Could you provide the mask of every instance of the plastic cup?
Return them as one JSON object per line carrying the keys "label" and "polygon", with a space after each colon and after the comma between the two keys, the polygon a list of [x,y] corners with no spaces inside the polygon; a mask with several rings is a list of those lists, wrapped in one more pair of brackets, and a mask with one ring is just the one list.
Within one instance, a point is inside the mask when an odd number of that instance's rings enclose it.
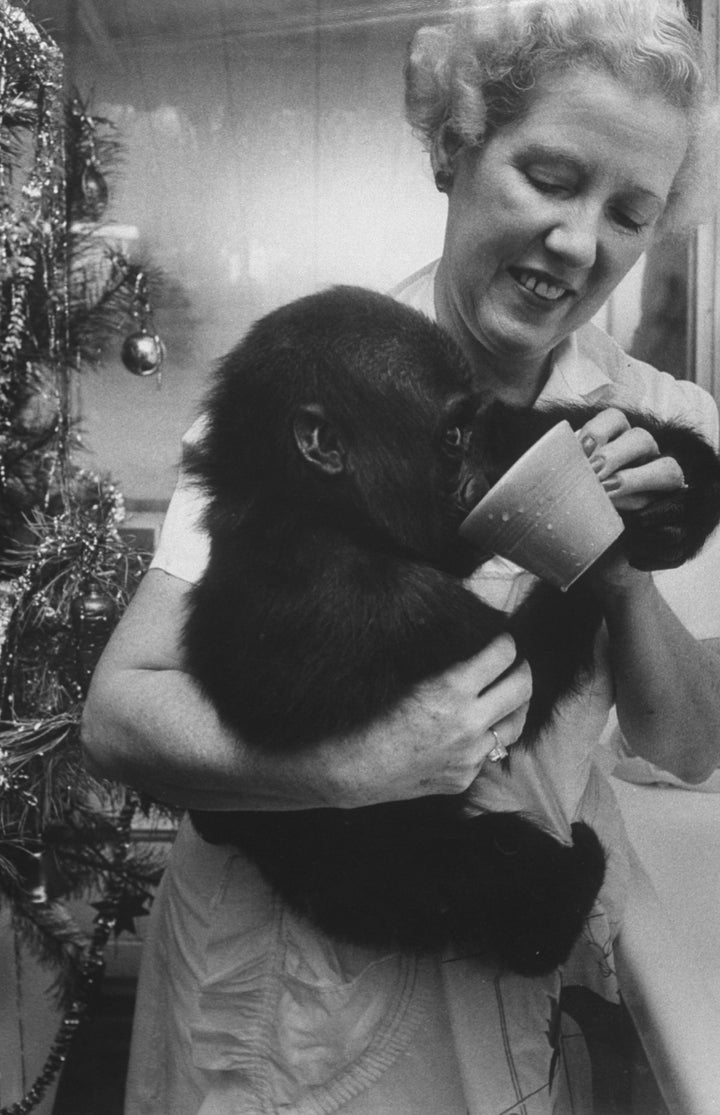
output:
{"label": "plastic cup", "polygon": [[528,571],[564,590],[568,588],[604,553],[623,531],[623,522],[593,470],[569,423],[561,421],[537,441],[503,476],[469,514],[460,527],[460,535],[475,548],[507,558]]}

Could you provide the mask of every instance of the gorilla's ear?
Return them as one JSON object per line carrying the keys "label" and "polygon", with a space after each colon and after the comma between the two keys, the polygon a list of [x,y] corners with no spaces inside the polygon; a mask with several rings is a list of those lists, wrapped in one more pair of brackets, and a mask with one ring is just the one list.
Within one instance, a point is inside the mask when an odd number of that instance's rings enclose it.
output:
{"label": "gorilla's ear", "polygon": [[345,471],[346,450],[338,433],[332,424],[326,419],[324,410],[319,404],[308,404],[300,407],[295,415],[293,426],[295,441],[301,454],[309,464],[329,475],[339,475]]}

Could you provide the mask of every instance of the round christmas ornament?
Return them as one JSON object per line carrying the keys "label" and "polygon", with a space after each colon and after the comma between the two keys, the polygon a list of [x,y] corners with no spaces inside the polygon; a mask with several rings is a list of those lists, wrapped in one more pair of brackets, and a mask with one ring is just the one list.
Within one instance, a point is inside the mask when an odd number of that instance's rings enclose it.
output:
{"label": "round christmas ornament", "polygon": [[[136,276],[131,313],[139,325],[139,329],[127,337],[121,349],[121,358],[124,365],[132,374],[144,377],[160,372],[165,356],[165,347],[154,327],[152,311],[149,298],[147,275],[141,269]],[[158,374],[158,385],[162,377]]]}
{"label": "round christmas ornament", "polygon": [[81,687],[86,690],[95,667],[114,625],[116,617],[116,608],[113,600],[93,586],[72,600],[70,609],[75,631],[77,668]]}
{"label": "round christmas ornament", "polygon": [[87,164],[82,174],[81,181],[81,190],[85,209],[89,218],[96,221],[100,219],[107,207],[109,196],[107,183],[96,162],[92,159]]}
{"label": "round christmas ornament", "polygon": [[165,353],[163,344],[159,336],[142,329],[129,335],[124,342],[121,351],[121,358],[126,369],[135,375],[143,377],[153,375],[159,371],[163,362]]}

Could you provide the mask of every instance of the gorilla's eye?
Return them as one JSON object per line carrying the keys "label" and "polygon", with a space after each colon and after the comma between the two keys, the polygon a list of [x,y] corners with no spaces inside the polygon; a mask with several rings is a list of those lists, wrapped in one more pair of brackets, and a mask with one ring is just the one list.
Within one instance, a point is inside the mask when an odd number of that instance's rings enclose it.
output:
{"label": "gorilla's eye", "polygon": [[447,448],[452,449],[459,449],[462,444],[462,432],[459,426],[454,426],[446,429],[444,436],[444,443]]}

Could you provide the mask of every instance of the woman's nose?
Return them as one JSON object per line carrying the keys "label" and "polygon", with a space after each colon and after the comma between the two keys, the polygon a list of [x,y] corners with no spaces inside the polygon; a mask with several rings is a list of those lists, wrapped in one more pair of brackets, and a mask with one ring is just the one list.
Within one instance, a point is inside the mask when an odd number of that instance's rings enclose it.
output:
{"label": "woman's nose", "polygon": [[599,216],[591,207],[574,207],[565,211],[560,219],[555,222],[545,235],[545,245],[548,250],[562,259],[563,263],[570,268],[586,269],[593,266],[597,255],[599,232]]}

